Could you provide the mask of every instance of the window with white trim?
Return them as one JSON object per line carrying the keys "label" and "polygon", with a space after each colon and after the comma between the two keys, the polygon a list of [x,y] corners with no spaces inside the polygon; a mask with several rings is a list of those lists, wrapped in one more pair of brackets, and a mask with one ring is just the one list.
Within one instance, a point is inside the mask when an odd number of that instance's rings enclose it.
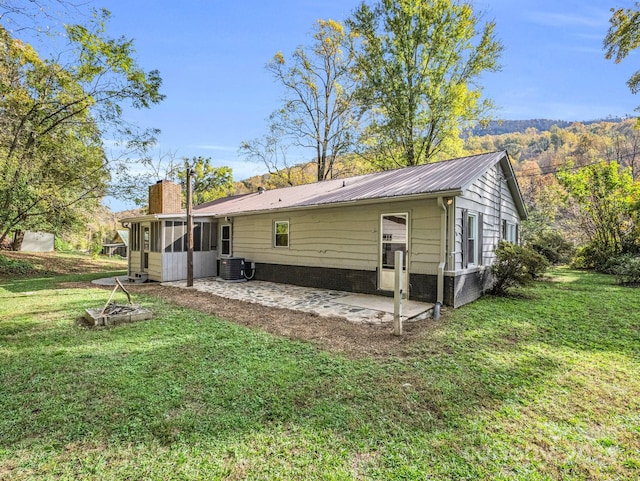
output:
{"label": "window with white trim", "polygon": [[221,226],[221,234],[220,238],[221,242],[221,248],[220,255],[225,256],[231,256],[231,224],[225,224]]}
{"label": "window with white trim", "polygon": [[274,247],[289,247],[289,221],[275,221],[274,224]]}
{"label": "window with white trim", "polygon": [[467,254],[468,256],[467,261],[468,265],[476,265],[478,260],[477,252],[478,248],[478,220],[477,215],[473,213],[469,213],[467,219],[467,227],[468,231],[467,244]]}
{"label": "window with white trim", "polygon": [[515,244],[517,244],[518,240],[517,230],[517,224],[511,222],[505,221],[503,237],[505,241]]}

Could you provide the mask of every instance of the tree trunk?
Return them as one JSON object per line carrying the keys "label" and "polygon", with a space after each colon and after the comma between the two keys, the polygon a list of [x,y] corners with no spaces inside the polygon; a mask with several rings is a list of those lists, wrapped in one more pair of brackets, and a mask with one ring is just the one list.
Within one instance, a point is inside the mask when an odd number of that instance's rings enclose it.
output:
{"label": "tree trunk", "polygon": [[15,231],[11,249],[14,251],[19,251],[21,248],[24,238],[24,231],[20,230],[16,230],[18,231]]}

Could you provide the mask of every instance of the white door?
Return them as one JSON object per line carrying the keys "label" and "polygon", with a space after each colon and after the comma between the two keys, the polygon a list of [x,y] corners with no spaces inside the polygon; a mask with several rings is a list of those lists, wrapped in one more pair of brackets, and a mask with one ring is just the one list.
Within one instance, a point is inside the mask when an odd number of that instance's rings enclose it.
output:
{"label": "white door", "polygon": [[407,269],[408,259],[408,213],[400,213],[396,214],[385,214],[381,216],[380,263],[380,271],[379,288],[383,290],[394,290],[395,251],[402,251],[404,254],[403,268],[404,274],[403,284],[405,293],[407,292],[408,280],[408,273]]}
{"label": "white door", "polygon": [[141,230],[141,243],[142,247],[141,264],[141,272],[148,272],[149,262],[150,240],[150,226],[143,226]]}

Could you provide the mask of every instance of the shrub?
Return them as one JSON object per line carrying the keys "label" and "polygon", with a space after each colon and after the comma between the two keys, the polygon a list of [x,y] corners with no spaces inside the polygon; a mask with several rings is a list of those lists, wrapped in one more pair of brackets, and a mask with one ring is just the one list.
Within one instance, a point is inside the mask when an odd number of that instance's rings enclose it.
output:
{"label": "shrub", "polygon": [[606,250],[593,243],[580,247],[577,251],[575,256],[570,265],[572,268],[579,269],[592,269],[606,273],[611,273],[608,267],[612,260],[618,256],[611,249]]}
{"label": "shrub", "polygon": [[54,247],[55,251],[62,252],[70,252],[74,250],[71,244],[67,241],[57,236],[54,239]]}
{"label": "shrub", "polygon": [[492,293],[498,295],[505,295],[510,288],[515,287],[524,286],[543,275],[550,265],[546,258],[532,249],[525,247],[501,241],[495,251],[496,259],[491,268],[491,272],[494,278],[494,283],[492,289]]}
{"label": "shrub", "polygon": [[568,263],[570,262],[575,253],[575,247],[563,237],[561,233],[555,230],[546,229],[536,233],[527,243],[527,246],[545,257],[552,265]]}
{"label": "shrub", "polygon": [[31,271],[35,270],[35,266],[31,262],[24,260],[12,259],[2,255],[0,255],[0,275],[16,275],[25,274]]}
{"label": "shrub", "polygon": [[93,258],[98,257],[102,252],[102,248],[103,250],[102,244],[98,242],[93,242],[89,247],[89,253]]}
{"label": "shrub", "polygon": [[640,286],[640,256],[624,255],[613,259],[608,269],[616,276],[617,283],[621,285],[632,286]]}

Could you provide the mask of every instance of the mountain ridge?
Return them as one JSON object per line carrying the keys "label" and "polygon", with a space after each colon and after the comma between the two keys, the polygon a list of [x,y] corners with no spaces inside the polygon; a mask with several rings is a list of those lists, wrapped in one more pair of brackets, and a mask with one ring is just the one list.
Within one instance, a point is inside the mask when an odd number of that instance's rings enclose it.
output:
{"label": "mountain ridge", "polygon": [[478,125],[472,129],[471,134],[475,136],[492,135],[498,135],[512,133],[523,133],[529,128],[534,128],[540,132],[548,131],[554,126],[561,128],[566,128],[576,123],[586,125],[604,122],[619,123],[624,121],[627,117],[609,117],[611,118],[582,121],[571,121],[547,119],[504,120],[493,120],[485,127]]}

